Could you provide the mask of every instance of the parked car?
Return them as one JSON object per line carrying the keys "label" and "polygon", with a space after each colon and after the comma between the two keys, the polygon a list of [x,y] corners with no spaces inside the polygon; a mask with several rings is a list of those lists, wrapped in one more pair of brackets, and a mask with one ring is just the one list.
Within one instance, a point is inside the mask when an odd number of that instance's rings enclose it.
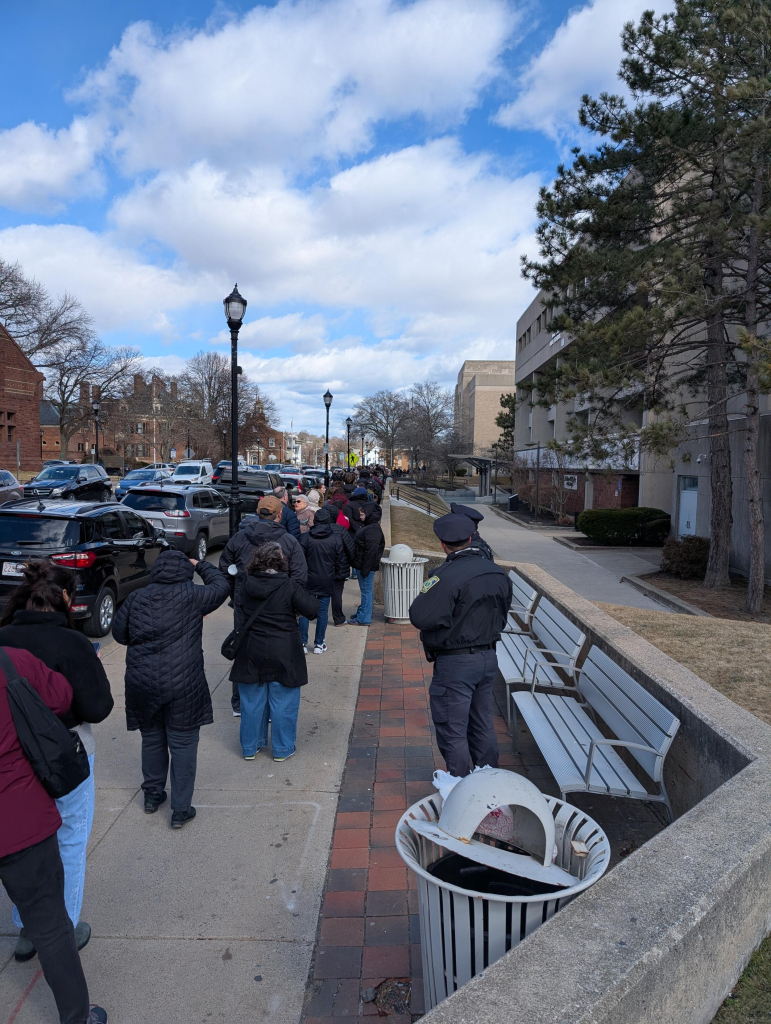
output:
{"label": "parked car", "polygon": [[[251,467],[239,467],[238,474],[239,491],[242,502],[241,509],[241,514],[256,513],[259,499],[267,494],[271,494],[274,488],[282,485],[280,475]],[[229,494],[232,480],[232,471],[230,467],[225,467],[215,485],[216,489],[225,500]]]}
{"label": "parked car", "polygon": [[117,605],[132,591],[149,583],[151,567],[157,556],[168,544],[148,520],[115,503],[51,500],[44,497],[31,500],[25,499],[0,506],[0,607],[4,606],[11,591],[21,582],[24,567],[30,558],[50,558],[53,562],[76,569],[77,586],[72,608],[73,617],[82,622],[85,633],[97,637],[105,635],[111,628]]}
{"label": "parked car", "polygon": [[277,472],[283,469],[284,467],[283,463],[277,462],[272,462],[264,465],[264,469],[271,472]]}
{"label": "parked car", "polygon": [[279,475],[283,484],[291,490],[300,493],[306,493],[311,489],[316,486],[316,478],[300,473],[282,471]]}
{"label": "parked car", "polygon": [[141,468],[148,469],[166,470],[169,474],[173,473],[177,466],[177,463],[155,462]]}
{"label": "parked car", "polygon": [[139,513],[161,531],[170,545],[199,560],[205,559],[209,547],[227,542],[229,535],[229,509],[223,497],[215,489],[193,485],[176,484],[173,480],[161,486],[143,485],[131,489],[123,500],[122,507],[128,506]]}
{"label": "parked car", "polygon": [[147,483],[156,483],[162,480],[170,479],[172,474],[169,470],[155,469],[137,469],[129,472],[121,481],[115,489],[115,496],[120,502],[132,487]]}
{"label": "parked car", "polygon": [[0,504],[13,500],[17,500],[23,497],[23,487],[12,473],[6,470],[0,470]]}
{"label": "parked car", "polygon": [[24,497],[52,498],[104,501],[110,498],[112,493],[112,482],[102,466],[93,464],[77,465],[65,464],[51,466],[43,469],[35,478],[23,486]]}
{"label": "parked car", "polygon": [[213,473],[212,463],[207,460],[189,460],[178,465],[174,471],[173,476],[174,483],[186,484],[210,484]]}
{"label": "parked car", "polygon": [[[220,460],[215,467],[211,479],[211,483],[216,483],[221,475],[222,471],[226,469],[229,471],[232,464],[230,460]],[[238,462],[239,470],[243,468],[247,468],[247,463],[239,457]]]}

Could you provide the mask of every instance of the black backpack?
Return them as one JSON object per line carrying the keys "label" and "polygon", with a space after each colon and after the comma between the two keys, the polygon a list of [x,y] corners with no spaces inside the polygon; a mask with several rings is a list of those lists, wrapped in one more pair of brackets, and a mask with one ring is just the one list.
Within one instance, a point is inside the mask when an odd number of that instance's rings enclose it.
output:
{"label": "black backpack", "polygon": [[6,676],[8,701],[13,721],[22,750],[48,794],[56,800],[71,792],[90,776],[90,768],[87,754],[79,736],[68,728],[46,705],[27,679],[19,675],[5,648],[0,647],[0,668]]}

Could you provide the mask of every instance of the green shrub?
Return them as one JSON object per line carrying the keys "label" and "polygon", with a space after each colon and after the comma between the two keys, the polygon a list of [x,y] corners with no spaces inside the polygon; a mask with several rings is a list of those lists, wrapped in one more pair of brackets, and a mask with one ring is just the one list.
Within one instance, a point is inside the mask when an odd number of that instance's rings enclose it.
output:
{"label": "green shrub", "polygon": [[457,469],[456,468],[454,475],[457,476],[462,477],[466,475],[467,473],[467,469],[466,467],[462,467]]}
{"label": "green shrub", "polygon": [[665,542],[662,554],[661,570],[684,579],[704,579],[706,572],[710,546],[709,538],[694,536],[688,536],[681,540],[671,537]]}
{"label": "green shrub", "polygon": [[[577,523],[578,529],[591,539],[601,544],[616,545],[624,545],[638,542],[653,543],[643,531],[647,525],[651,532],[653,523],[659,523],[652,535],[657,536],[669,531],[669,515],[661,509],[642,507],[621,509],[592,509],[584,511],[578,516]],[[664,533],[664,520],[668,524]]]}
{"label": "green shrub", "polygon": [[658,546],[664,544],[670,534],[671,526],[671,518],[667,516],[661,518],[652,520],[641,524],[639,534],[641,543],[652,546]]}

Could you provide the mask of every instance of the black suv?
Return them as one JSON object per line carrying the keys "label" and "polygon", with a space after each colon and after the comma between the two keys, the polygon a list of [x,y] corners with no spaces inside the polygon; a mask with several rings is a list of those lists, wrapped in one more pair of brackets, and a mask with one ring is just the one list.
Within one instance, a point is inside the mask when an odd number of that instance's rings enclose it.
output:
{"label": "black suv", "polygon": [[[274,488],[282,486],[281,477],[276,473],[241,466],[238,470],[238,479],[240,495],[242,500],[241,509],[241,514],[256,513],[258,502],[261,497],[272,494]],[[229,495],[232,478],[232,469],[230,465],[220,464],[217,478],[212,477],[212,485],[216,491],[226,499]]]}
{"label": "black suv", "polygon": [[111,628],[117,604],[133,591],[149,583],[151,568],[160,551],[169,546],[149,522],[129,509],[117,504],[39,499],[33,500],[22,499],[0,506],[0,607],[5,605],[11,591],[22,581],[24,564],[31,558],[50,558],[53,562],[75,569],[77,573],[77,586],[72,608],[74,619],[82,620],[84,631],[91,636],[104,636]]}
{"label": "black suv", "polygon": [[112,493],[112,484],[104,468],[97,464],[65,465],[53,465],[43,469],[34,479],[24,485],[24,497],[40,497],[102,501],[108,500]]}

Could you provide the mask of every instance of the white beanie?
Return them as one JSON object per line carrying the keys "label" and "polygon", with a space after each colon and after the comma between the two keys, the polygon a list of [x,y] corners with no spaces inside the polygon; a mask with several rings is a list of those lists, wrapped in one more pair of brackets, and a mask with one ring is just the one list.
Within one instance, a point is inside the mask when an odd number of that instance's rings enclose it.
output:
{"label": "white beanie", "polygon": [[309,491],[307,495],[308,504],[312,507],[318,507],[320,502],[321,495],[320,495],[319,491],[314,488]]}

